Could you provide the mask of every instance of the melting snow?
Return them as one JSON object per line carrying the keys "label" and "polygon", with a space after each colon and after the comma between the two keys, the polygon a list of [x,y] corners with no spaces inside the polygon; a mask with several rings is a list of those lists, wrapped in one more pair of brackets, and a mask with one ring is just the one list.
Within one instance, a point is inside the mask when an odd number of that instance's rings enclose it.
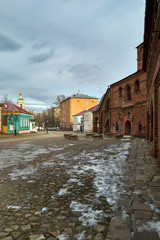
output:
{"label": "melting snow", "polygon": [[77,237],[78,237],[77,240],[85,240],[85,231],[81,232],[83,233],[79,233]]}
{"label": "melting snow", "polygon": [[11,209],[18,210],[22,208],[19,206],[15,206],[11,205],[6,208]]}
{"label": "melting snow", "polygon": [[144,224],[143,225],[143,226],[138,228],[138,231],[145,231],[143,230],[150,231],[156,231],[159,235],[160,238],[160,221],[156,222],[152,221],[149,222],[148,222]]}
{"label": "melting snow", "polygon": [[78,202],[74,201],[72,201],[70,205],[70,206],[72,209],[72,211],[78,211],[82,213],[82,216],[80,217],[79,218],[80,221],[82,221],[82,225],[87,226],[96,226],[101,219],[105,217],[105,215],[103,211],[101,210],[93,210],[92,207],[86,204],[82,204]]}
{"label": "melting snow", "polygon": [[26,177],[26,176],[30,175],[36,172],[37,168],[36,168],[32,166],[28,166],[22,170],[21,169],[17,169],[13,170],[13,172],[9,174],[8,174],[11,178],[11,180],[15,180],[19,177],[22,177],[24,180]]}
{"label": "melting snow", "polygon": [[[86,153],[86,151],[84,151],[80,154],[79,155],[74,157],[75,160],[75,158],[84,160],[84,164],[77,165],[72,168],[69,172],[71,174],[76,174],[80,175],[84,174],[88,174],[88,172],[93,172],[95,177],[93,181],[96,188],[97,189],[96,196],[98,199],[100,196],[104,196],[110,205],[111,204],[115,209],[116,207],[117,201],[122,193],[124,193],[124,189],[123,184],[121,181],[121,178],[125,172],[124,170],[126,163],[126,159],[129,152],[130,144],[130,142],[123,141],[123,143],[122,141],[118,147],[118,144],[111,145],[108,149],[104,149],[104,151],[99,151]],[[110,152],[111,154],[106,153],[106,152]]]}
{"label": "melting snow", "polygon": [[69,238],[70,237],[66,234],[62,234],[56,237],[60,240],[68,240]]}
{"label": "melting snow", "polygon": [[42,210],[42,212],[44,212],[48,210],[48,208],[47,207],[43,207]]}
{"label": "melting snow", "polygon": [[67,189],[63,189],[63,188],[59,190],[58,195],[60,196],[64,195],[68,193]]}

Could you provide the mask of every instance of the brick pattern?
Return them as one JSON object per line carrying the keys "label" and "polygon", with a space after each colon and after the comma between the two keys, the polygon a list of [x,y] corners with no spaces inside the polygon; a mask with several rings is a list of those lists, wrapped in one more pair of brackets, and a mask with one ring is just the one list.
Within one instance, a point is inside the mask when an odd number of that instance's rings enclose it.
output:
{"label": "brick pattern", "polygon": [[103,133],[107,133],[123,135],[128,134],[135,136],[146,138],[147,120],[147,104],[146,99],[147,95],[146,86],[146,76],[145,72],[141,70],[130,76],[116,83],[111,85],[106,94],[99,110],[99,111],[94,112],[93,120],[94,132]]}
{"label": "brick pattern", "polygon": [[153,139],[154,147],[154,155],[160,158],[160,102],[160,48],[159,32],[153,32],[160,29],[160,5],[159,1],[155,0],[152,1],[146,0],[146,9],[145,22],[144,45],[144,63],[143,67],[146,72],[147,76],[147,140],[152,141]]}
{"label": "brick pattern", "polygon": [[108,133],[116,135],[126,135],[124,134],[145,138],[147,130],[147,100],[146,77],[146,73],[142,70],[143,56],[143,43],[137,47],[137,72],[111,85],[101,100],[99,109],[94,113],[93,120],[93,126],[94,132],[103,133]]}

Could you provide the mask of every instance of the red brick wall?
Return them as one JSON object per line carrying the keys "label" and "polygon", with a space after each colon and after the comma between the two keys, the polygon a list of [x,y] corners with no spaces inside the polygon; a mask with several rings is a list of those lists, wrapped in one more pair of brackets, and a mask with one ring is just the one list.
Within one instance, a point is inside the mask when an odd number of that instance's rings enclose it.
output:
{"label": "red brick wall", "polygon": [[145,22],[144,45],[144,61],[143,68],[146,72],[147,76],[147,140],[152,141],[153,139],[154,147],[154,152],[155,156],[160,158],[160,43],[159,36],[160,32],[156,32],[160,30],[160,2],[156,0],[151,0],[153,1],[146,0],[146,7]]}
{"label": "red brick wall", "polygon": [[[147,94],[146,89],[146,75],[144,71],[139,71],[134,74],[112,85],[111,86],[111,133],[116,134],[120,134],[122,135],[127,134],[125,125],[127,121],[129,121],[131,126],[131,135],[134,136],[145,137],[146,135],[147,121],[147,115],[146,94]],[[130,95],[127,90],[129,86],[130,90]],[[137,83],[138,80],[138,85]]]}

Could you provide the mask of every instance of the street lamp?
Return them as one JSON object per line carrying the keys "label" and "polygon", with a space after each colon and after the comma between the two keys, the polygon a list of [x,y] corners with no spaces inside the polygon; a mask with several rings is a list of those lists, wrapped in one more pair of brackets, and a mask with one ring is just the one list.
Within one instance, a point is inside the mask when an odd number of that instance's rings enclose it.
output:
{"label": "street lamp", "polygon": [[16,123],[17,115],[14,115],[15,119],[15,133],[14,131],[15,137],[17,135],[16,128]]}

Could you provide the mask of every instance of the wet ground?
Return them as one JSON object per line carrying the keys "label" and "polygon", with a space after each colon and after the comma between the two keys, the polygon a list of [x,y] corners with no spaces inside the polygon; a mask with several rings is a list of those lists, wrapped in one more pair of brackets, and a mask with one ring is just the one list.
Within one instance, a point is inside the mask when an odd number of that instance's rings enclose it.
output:
{"label": "wet ground", "polygon": [[160,169],[156,159],[152,158],[152,145],[148,144],[145,140],[128,138],[119,139],[111,138],[98,139],[86,138],[84,134],[79,134],[79,140],[65,140],[62,132],[53,132],[50,134],[41,133],[22,136],[0,137],[0,200],[1,204],[0,213],[0,239],[7,240],[17,239],[18,240],[39,240],[44,239],[49,240],[53,240],[57,239],[62,240],[83,240],[87,239],[94,240],[159,240],[160,234]]}

